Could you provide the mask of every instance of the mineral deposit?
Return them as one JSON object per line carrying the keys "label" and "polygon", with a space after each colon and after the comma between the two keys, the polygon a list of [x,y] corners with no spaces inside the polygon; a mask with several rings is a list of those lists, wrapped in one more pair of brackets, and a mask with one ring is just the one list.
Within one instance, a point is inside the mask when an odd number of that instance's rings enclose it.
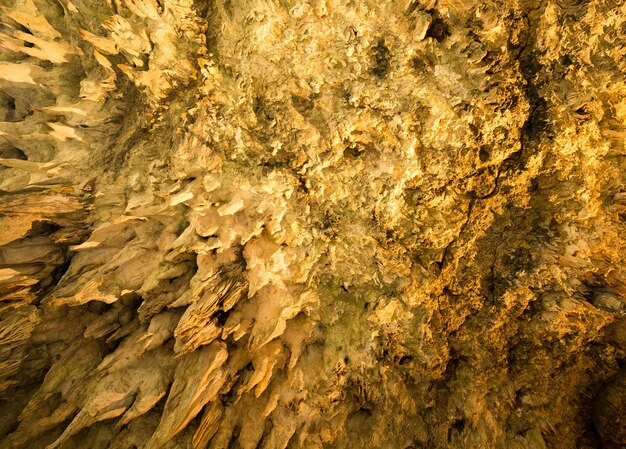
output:
{"label": "mineral deposit", "polygon": [[449,449],[621,449],[626,447],[626,149],[626,4],[615,0],[0,0],[0,449]]}

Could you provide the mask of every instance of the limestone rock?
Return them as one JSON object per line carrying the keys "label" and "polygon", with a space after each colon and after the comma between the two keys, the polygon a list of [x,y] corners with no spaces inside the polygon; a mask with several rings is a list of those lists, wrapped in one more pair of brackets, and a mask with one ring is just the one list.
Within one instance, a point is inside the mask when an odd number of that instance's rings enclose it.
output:
{"label": "limestone rock", "polygon": [[502,448],[620,448],[626,446],[626,291],[625,260],[626,5],[614,0],[479,1],[199,0],[4,0],[0,18],[0,449],[65,449]]}

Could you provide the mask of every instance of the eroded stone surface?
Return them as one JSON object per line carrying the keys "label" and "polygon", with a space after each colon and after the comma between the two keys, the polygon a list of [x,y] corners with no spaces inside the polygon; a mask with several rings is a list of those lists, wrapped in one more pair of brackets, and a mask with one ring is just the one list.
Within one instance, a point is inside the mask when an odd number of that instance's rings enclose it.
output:
{"label": "eroded stone surface", "polygon": [[384,448],[616,448],[624,446],[626,320],[623,225],[626,201],[623,176],[626,123],[624,48],[626,9],[619,1],[526,1],[266,1],[116,0],[112,2],[13,0],[2,9],[0,80],[0,194],[0,418],[1,448]]}

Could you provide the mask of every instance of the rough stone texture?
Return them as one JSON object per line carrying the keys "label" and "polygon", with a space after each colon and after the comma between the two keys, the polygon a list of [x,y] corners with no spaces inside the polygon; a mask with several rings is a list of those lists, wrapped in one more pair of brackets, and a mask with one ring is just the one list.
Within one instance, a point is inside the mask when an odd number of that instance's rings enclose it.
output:
{"label": "rough stone texture", "polygon": [[337,448],[616,449],[626,447],[626,285],[625,266],[626,5],[616,0],[503,1],[267,0],[3,0],[0,26],[0,414],[0,449]]}

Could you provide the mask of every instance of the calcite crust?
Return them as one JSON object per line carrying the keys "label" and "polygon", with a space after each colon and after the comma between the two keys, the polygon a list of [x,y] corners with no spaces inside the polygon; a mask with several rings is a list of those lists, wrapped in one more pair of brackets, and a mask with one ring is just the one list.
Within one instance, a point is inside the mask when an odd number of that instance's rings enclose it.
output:
{"label": "calcite crust", "polygon": [[4,0],[0,18],[0,449],[214,449],[373,448],[616,449],[626,447],[626,241],[623,237],[626,214],[626,4],[616,0],[400,0],[58,0]]}

